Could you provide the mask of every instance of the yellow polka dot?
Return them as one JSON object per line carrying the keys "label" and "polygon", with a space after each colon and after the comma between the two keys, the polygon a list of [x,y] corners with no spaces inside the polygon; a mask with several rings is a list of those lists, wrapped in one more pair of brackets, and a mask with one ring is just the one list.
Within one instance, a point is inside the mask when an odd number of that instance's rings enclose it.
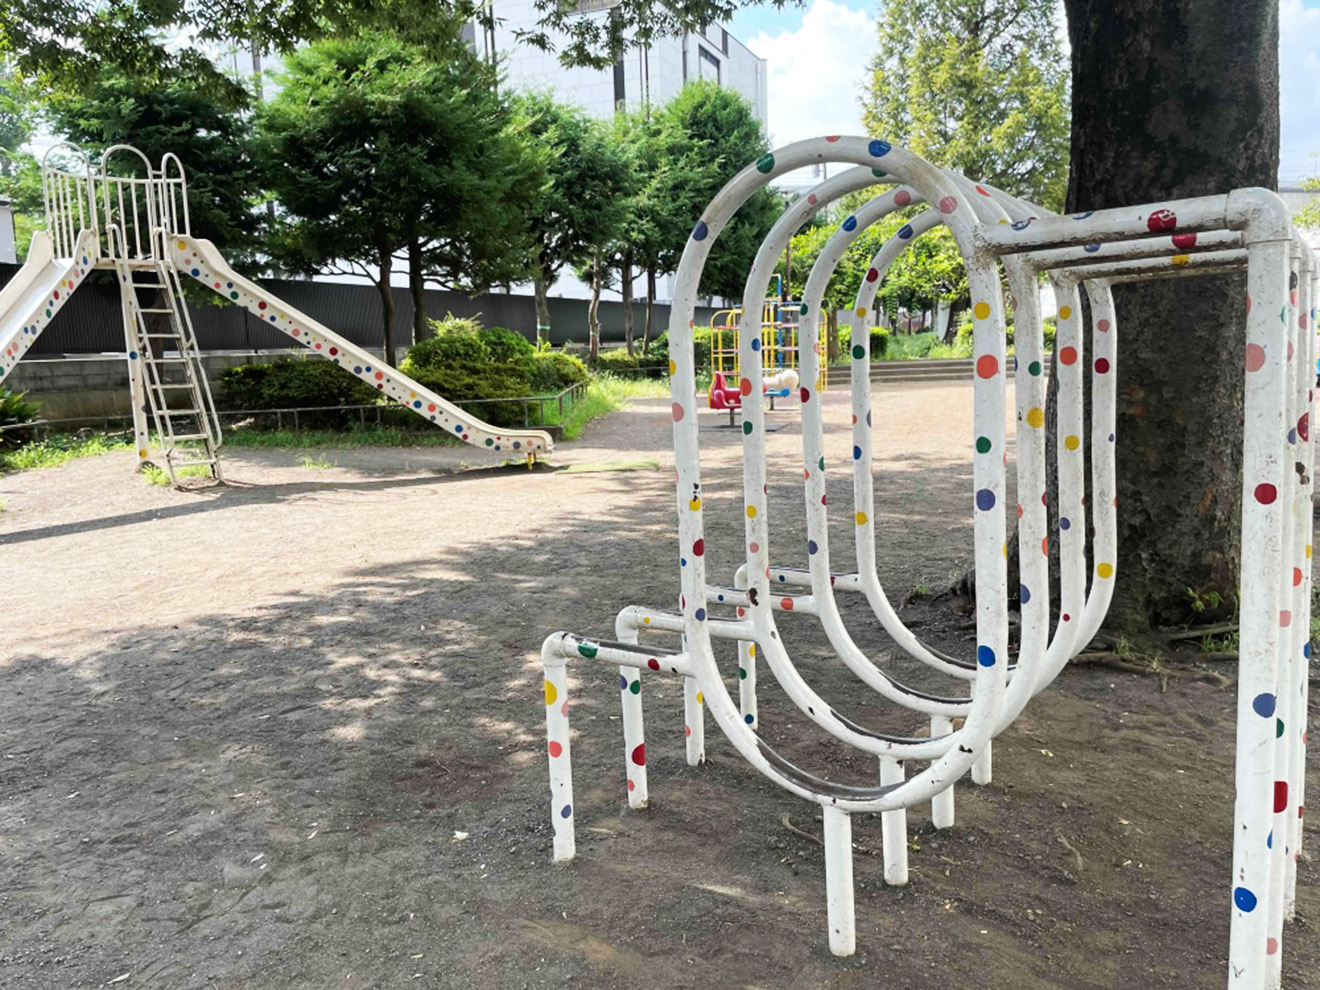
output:
{"label": "yellow polka dot", "polygon": [[1097,574],[1100,578],[1105,579],[1111,578],[1114,572],[1114,569],[1112,565],[1108,563],[1099,563],[1096,568]]}
{"label": "yellow polka dot", "polygon": [[1074,435],[1070,435],[1065,438],[1065,445],[1068,450],[1076,450],[1080,444],[1080,440],[1078,436]]}
{"label": "yellow polka dot", "polygon": [[139,458],[146,458],[148,455],[148,451],[144,449],[139,449]]}
{"label": "yellow polka dot", "polygon": [[1311,559],[1313,550],[1312,545],[1307,545],[1305,549],[1305,555],[1307,559]]}
{"label": "yellow polka dot", "polygon": [[858,511],[855,515],[856,524],[860,526],[866,524],[868,518],[865,512]]}
{"label": "yellow polka dot", "polygon": [[554,684],[548,680],[544,681],[545,700],[547,705],[553,705],[557,699],[557,690]]}
{"label": "yellow polka dot", "polygon": [[1006,541],[1001,547],[1001,553],[1006,560],[1008,555],[1007,552],[1007,546]]}
{"label": "yellow polka dot", "polygon": [[704,696],[702,692],[698,691],[696,696],[696,700],[698,704],[704,704]]}
{"label": "yellow polka dot", "polygon": [[1030,426],[1038,428],[1042,426],[1044,422],[1044,410],[1040,407],[1032,407],[1027,414],[1027,421]]}
{"label": "yellow polka dot", "polygon": [[177,242],[178,249],[182,250],[186,249],[186,243],[181,240]]}
{"label": "yellow polka dot", "polygon": [[1058,308],[1058,317],[1065,320],[1070,319],[1072,315],[1072,311],[1070,306],[1065,305]]}
{"label": "yellow polka dot", "polygon": [[699,498],[692,498],[689,502],[689,507],[691,511],[699,511],[701,506],[701,502]]}
{"label": "yellow polka dot", "polygon": [[757,510],[755,506],[746,506],[746,514],[748,518],[755,518],[757,514]]}
{"label": "yellow polka dot", "polygon": [[860,307],[860,306],[856,308],[856,315],[859,317],[864,317],[867,315],[867,311],[866,307]]}
{"label": "yellow polka dot", "polygon": [[1170,263],[1175,266],[1184,266],[1189,263],[1190,259],[1189,255],[1185,254],[1181,254],[1170,257]]}
{"label": "yellow polka dot", "polygon": [[748,657],[756,657],[756,648],[755,644],[751,644],[748,649]]}
{"label": "yellow polka dot", "polygon": [[988,303],[984,301],[980,301],[975,304],[973,308],[973,312],[975,317],[983,320],[988,318],[990,314],[990,307]]}
{"label": "yellow polka dot", "polygon": [[672,376],[676,374],[676,362],[671,359],[669,362],[669,374]]}
{"label": "yellow polka dot", "polygon": [[648,616],[643,617],[643,624],[648,626],[651,622],[651,618]]}

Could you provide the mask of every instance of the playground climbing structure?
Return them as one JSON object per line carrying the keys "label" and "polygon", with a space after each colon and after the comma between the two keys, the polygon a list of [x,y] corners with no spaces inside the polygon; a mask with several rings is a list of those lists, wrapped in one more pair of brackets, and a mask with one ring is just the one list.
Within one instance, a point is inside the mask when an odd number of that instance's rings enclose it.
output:
{"label": "playground climbing structure", "polygon": [[199,464],[223,481],[219,451],[223,436],[185,298],[185,278],[200,283],[322,357],[333,362],[430,423],[475,446],[533,460],[553,448],[549,435],[541,431],[499,429],[475,418],[234,271],[210,241],[192,236],[185,171],[177,157],[167,153],[157,167],[137,149],[122,144],[106,150],[95,167],[82,148],[63,143],[48,150],[42,161],[45,227],[34,235],[25,265],[0,291],[0,378],[2,382],[93,270],[113,271],[120,290],[135,439],[140,463],[157,462],[175,484],[180,468]]}
{"label": "playground climbing structure", "polygon": [[[991,741],[1091,638],[1105,616],[1117,571],[1113,464],[1118,327],[1110,291],[1115,282],[1247,272],[1240,655],[1232,877],[1224,904],[1231,921],[1228,986],[1256,990],[1280,987],[1284,920],[1291,916],[1301,829],[1310,603],[1312,448],[1310,419],[1317,271],[1277,195],[1260,189],[1059,217],[933,165],[881,139],[834,136],[790,145],[760,158],[729,181],[697,220],[679,265],[669,331],[679,524],[679,611],[630,606],[619,612],[613,641],[555,632],[542,647],[555,860],[568,861],[576,854],[566,671],[569,660],[603,660],[620,670],[628,803],[643,808],[649,799],[640,688],[648,673],[676,674],[683,679],[688,762],[703,760],[705,709],[741,756],[768,779],[823,808],[829,947],[840,956],[855,952],[851,815],[881,813],[887,881],[904,883],[903,832],[906,809],[930,800],[936,825],[952,825],[952,786],[968,772],[977,784],[989,780]],[[784,241],[816,206],[872,184],[888,187],[847,221],[821,254],[802,299],[802,326],[812,326],[829,277],[851,234],[899,208],[928,204],[876,257],[856,309],[870,309],[869,289],[906,244],[938,224],[949,228],[967,266],[974,322],[973,522],[977,643],[973,656],[953,658],[926,648],[894,616],[876,576],[866,333],[854,333],[852,396],[857,574],[837,574],[830,569],[819,390],[811,387],[820,346],[809,331],[801,335],[804,491],[807,568],[771,564],[764,408],[755,402],[743,407],[743,564],[731,588],[709,581],[697,415],[691,322],[702,266],[721,230],[753,193],[780,174],[825,161],[853,166],[802,198],[767,237],[749,275],[739,339],[741,391],[757,395],[765,376],[752,320]],[[930,738],[912,738],[862,727],[814,691],[790,658],[779,623],[786,612],[821,622],[840,661],[881,696],[930,717]],[[762,658],[787,695],[821,730],[879,759],[878,783],[841,784],[790,763],[757,734],[754,659]],[[1036,280],[1048,276],[1059,301],[1057,447],[1062,561],[1058,625],[1050,632],[1042,321]],[[875,617],[907,652],[949,675],[966,693],[945,698],[911,690],[886,675],[854,643],[834,606],[834,593],[866,594]],[[1001,267],[1015,309],[1018,425],[1017,498],[1009,505],[1005,460],[1008,369]],[[1010,511],[1019,519],[1022,630],[1015,656],[1008,644],[1007,536]],[[1088,430],[1083,409],[1082,295],[1091,307],[1093,409]],[[732,699],[714,649],[720,639],[737,644],[739,700]],[[1084,498],[1095,508],[1094,560],[1085,561]],[[680,650],[639,642],[642,631],[680,634]],[[1093,469],[1089,493],[1084,470],[1088,435]]]}

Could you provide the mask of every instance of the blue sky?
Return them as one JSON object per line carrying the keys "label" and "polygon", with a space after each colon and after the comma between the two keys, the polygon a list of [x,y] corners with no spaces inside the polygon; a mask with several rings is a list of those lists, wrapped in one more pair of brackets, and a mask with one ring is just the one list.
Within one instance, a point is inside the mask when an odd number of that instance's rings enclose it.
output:
{"label": "blue sky", "polygon": [[[879,3],[854,0],[808,0],[805,8],[788,7],[778,10],[767,4],[740,9],[729,26],[734,34],[769,62],[769,101],[771,138],[777,144],[825,133],[860,133],[861,128],[858,94],[864,82],[866,63],[875,49],[874,19]],[[1280,0],[1281,149],[1280,177],[1283,185],[1296,185],[1302,177],[1320,175],[1320,133],[1320,0]]]}

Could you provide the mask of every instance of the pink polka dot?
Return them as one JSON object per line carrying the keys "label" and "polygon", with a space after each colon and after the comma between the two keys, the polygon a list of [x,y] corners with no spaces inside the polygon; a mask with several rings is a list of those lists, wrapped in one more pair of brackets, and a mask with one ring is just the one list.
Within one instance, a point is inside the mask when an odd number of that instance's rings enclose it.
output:
{"label": "pink polka dot", "polygon": [[681,404],[677,403],[673,403],[671,407],[671,414],[674,422],[678,422],[682,420],[684,415],[684,410]]}
{"label": "pink polka dot", "polygon": [[1264,366],[1266,356],[1264,348],[1258,344],[1252,343],[1247,345],[1246,350],[1246,359],[1245,364],[1247,372],[1255,372],[1260,370]]}
{"label": "pink polka dot", "polygon": [[1291,626],[1291,612],[1287,610],[1282,610],[1280,613],[1280,626],[1285,628]]}
{"label": "pink polka dot", "polygon": [[1111,326],[1110,321],[1106,319],[1100,319],[1097,324],[1096,327],[1099,332],[1106,333],[1110,330]]}
{"label": "pink polka dot", "polygon": [[895,193],[894,200],[895,204],[900,207],[909,205],[912,200],[911,194],[906,190],[900,190]]}
{"label": "pink polka dot", "polygon": [[938,208],[942,214],[952,214],[956,209],[958,204],[956,199],[951,196],[946,196],[939,201]]}

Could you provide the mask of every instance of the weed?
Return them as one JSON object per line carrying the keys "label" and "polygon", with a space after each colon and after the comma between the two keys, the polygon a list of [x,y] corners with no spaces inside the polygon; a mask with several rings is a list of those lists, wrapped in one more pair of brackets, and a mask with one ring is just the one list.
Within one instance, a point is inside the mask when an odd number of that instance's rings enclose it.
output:
{"label": "weed", "polygon": [[912,590],[910,597],[914,599],[928,597],[934,593],[932,588],[922,579],[918,579]]}
{"label": "weed", "polygon": [[133,445],[130,440],[121,436],[98,434],[83,436],[53,434],[39,441],[27,444],[14,450],[0,451],[0,473],[58,466],[76,458],[92,456],[128,449]]}
{"label": "weed", "polygon": [[309,454],[305,454],[301,459],[302,467],[312,470],[323,470],[337,466],[337,462],[331,462],[323,456],[313,457]]}

